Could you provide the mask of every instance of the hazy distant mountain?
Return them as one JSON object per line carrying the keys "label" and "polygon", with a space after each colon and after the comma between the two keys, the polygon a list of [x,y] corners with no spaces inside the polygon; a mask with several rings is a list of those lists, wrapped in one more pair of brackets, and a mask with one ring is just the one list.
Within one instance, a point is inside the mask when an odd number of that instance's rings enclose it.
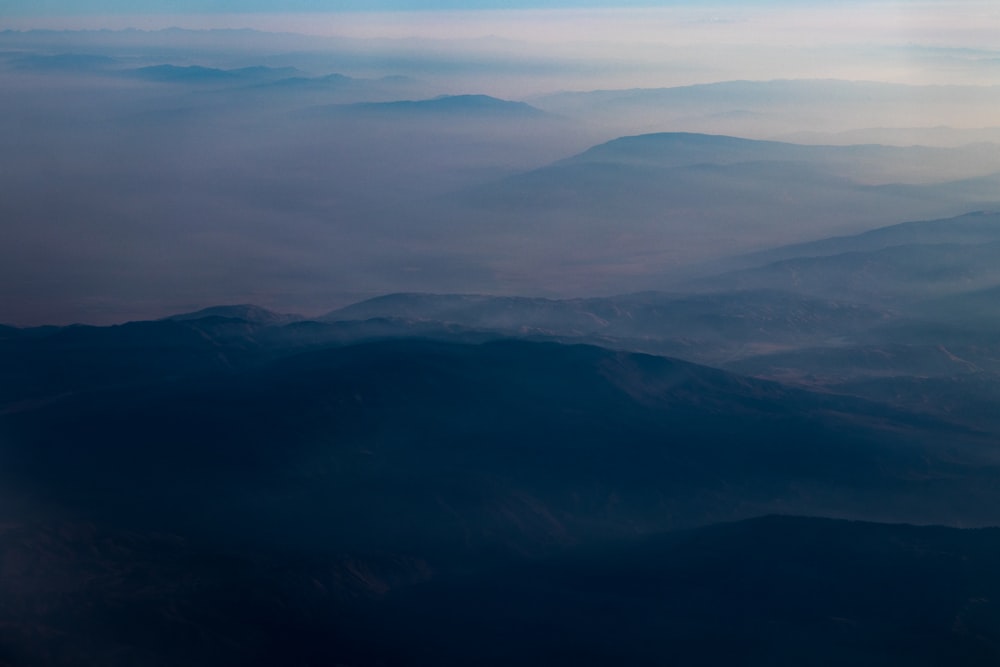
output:
{"label": "hazy distant mountain", "polygon": [[996,361],[998,344],[994,344],[991,348],[947,348],[937,350],[943,356],[948,355],[953,366],[948,373],[915,373],[908,367],[902,372],[889,373],[867,372],[863,369],[853,368],[850,376],[827,384],[830,390],[861,397],[909,410],[919,410],[993,434],[1000,434],[1000,416],[996,409],[1000,396],[1000,370]]}
{"label": "hazy distant mountain", "polygon": [[227,70],[193,65],[189,66],[178,66],[165,64],[139,68],[128,73],[135,77],[153,81],[166,82],[199,83],[215,83],[221,81],[231,81],[238,78],[236,74]]}
{"label": "hazy distant mountain", "polygon": [[277,313],[252,304],[241,304],[239,305],[215,306],[188,313],[173,315],[165,319],[178,321],[195,320],[212,317],[216,317],[237,319],[261,325],[273,325],[286,324],[304,319],[301,315]]}
{"label": "hazy distant mountain", "polygon": [[[986,376],[1000,371],[1000,348],[993,334],[998,317],[994,289],[903,304],[897,310],[777,292],[751,290],[701,294],[647,293],[604,298],[559,300],[463,295],[399,294],[376,298],[335,311],[324,318],[342,326],[356,317],[359,326],[371,317],[395,318],[401,334],[420,323],[425,335],[439,336],[449,326],[543,340],[587,342],[620,349],[668,354],[760,377],[887,402],[916,411],[931,411],[940,417],[995,433],[1000,425],[985,408],[995,395]],[[886,299],[905,293],[922,300],[928,283],[918,281],[893,282],[880,289],[878,280],[849,282],[842,273],[830,278],[821,273],[813,277],[814,288]],[[936,378],[947,384],[927,386],[927,378]],[[994,250],[987,246],[985,263]]]}
{"label": "hazy distant mountain", "polygon": [[785,289],[810,295],[872,303],[924,300],[944,295],[988,288],[1000,283],[1000,270],[992,259],[1000,246],[1000,213],[978,212],[947,219],[910,222],[879,228],[859,234],[785,246],[735,258],[732,263],[752,267],[694,281],[689,285],[723,290],[744,289]]}
{"label": "hazy distant mountain", "polygon": [[1000,323],[1000,284],[986,288],[951,294],[946,297],[931,299],[913,304],[909,309],[913,313],[930,319],[951,321],[994,331]]}
{"label": "hazy distant mountain", "polygon": [[988,358],[997,352],[995,344],[977,352],[965,345],[927,344],[894,341],[887,335],[885,341],[860,344],[822,347],[805,347],[795,350],[771,352],[729,362],[725,366],[735,372],[778,379],[808,385],[845,387],[847,383],[874,378],[951,377],[990,370],[1000,373],[1000,367],[995,360],[979,366],[983,356]]}
{"label": "hazy distant mountain", "polygon": [[[947,119],[950,124],[961,127],[980,127],[1000,101],[1000,93],[996,86],[926,85],[908,85],[871,81],[801,79],[761,81],[731,81],[666,88],[657,88],[564,92],[530,98],[531,102],[544,110],[617,128],[623,133],[649,132],[676,129],[699,132],[730,133],[756,137],[792,136],[822,128],[832,132],[872,126],[899,128],[902,116],[910,124],[932,124],[937,119]],[[861,136],[859,143],[884,143],[871,136]],[[807,143],[817,143],[814,139],[806,137]]]}
{"label": "hazy distant mountain", "polygon": [[741,257],[740,261],[759,264],[799,257],[819,257],[851,252],[867,252],[884,249],[893,246],[915,244],[980,244],[1000,241],[1000,212],[980,211],[945,219],[913,221],[878,228],[855,235],[836,237],[779,247]]}
{"label": "hazy distant mountain", "polygon": [[372,78],[358,78],[339,73],[312,76],[300,72],[281,77],[270,77],[265,80],[217,93],[217,103],[253,103],[269,109],[301,109],[314,107],[322,103],[344,105],[377,102],[386,102],[416,98],[434,93],[436,89],[421,81],[406,76],[387,76]]}
{"label": "hazy distant mountain", "polygon": [[722,290],[783,288],[810,295],[868,303],[885,303],[896,304],[1000,284],[1000,269],[995,260],[1000,245],[999,241],[980,245],[964,244],[909,244],[892,246],[872,251],[860,251],[813,257],[801,257],[779,261],[757,268],[738,271],[693,282],[692,286]]}
{"label": "hazy distant mountain", "polygon": [[333,113],[354,114],[398,115],[404,117],[425,115],[502,117],[507,118],[543,118],[550,115],[522,102],[508,101],[485,95],[448,95],[425,100],[413,100],[378,102],[362,102],[345,105],[340,105],[310,110],[316,113],[321,111]]}
{"label": "hazy distant mountain", "polygon": [[[563,280],[587,281],[559,263],[564,253],[601,269],[594,273],[619,278],[623,257],[633,273],[648,279],[632,281],[633,289],[651,287],[675,278],[684,266],[692,271],[697,263],[798,240],[865,230],[884,225],[886,220],[941,218],[977,208],[988,209],[1000,204],[1000,176],[988,175],[971,180],[951,181],[952,171],[967,173],[1000,168],[997,151],[985,151],[978,167],[957,149],[804,146],[707,135],[668,133],[621,138],[595,147],[573,157],[484,186],[470,188],[453,199],[467,217],[503,230],[499,243],[514,229],[536,240],[533,245],[517,249],[520,264],[544,261],[534,256],[558,241],[565,249],[560,253],[544,252],[545,265],[537,270],[559,270]],[[892,178],[920,182],[937,177],[941,182],[916,185],[885,185]],[[585,289],[598,290],[600,283],[592,278]],[[467,233],[467,227],[456,226],[455,233]],[[619,280],[612,289],[624,291]]]}
{"label": "hazy distant mountain", "polygon": [[1000,144],[1000,127],[962,128],[937,126],[935,127],[920,127],[900,128],[890,127],[857,129],[838,132],[806,131],[777,136],[776,140],[807,144],[840,145],[875,144],[902,146],[930,146],[953,147],[976,143]]}
{"label": "hazy distant mountain", "polygon": [[377,318],[394,318],[419,322],[459,325],[474,330],[495,331],[507,335],[549,337],[558,340],[578,340],[624,349],[670,353],[691,359],[717,362],[738,355],[790,345],[814,345],[851,336],[891,320],[893,313],[855,304],[804,297],[780,291],[741,291],[729,293],[693,294],[647,292],[609,297],[556,300],[552,299],[472,295],[394,294],[372,299],[332,312],[319,319],[331,322]]}
{"label": "hazy distant mountain", "polygon": [[623,111],[639,105],[666,107],[672,105],[686,105],[691,109],[700,108],[707,103],[724,104],[734,108],[747,110],[766,102],[768,106],[809,103],[837,105],[846,101],[863,102],[873,105],[889,102],[916,101],[922,98],[939,98],[946,92],[948,99],[963,103],[996,100],[1000,92],[991,87],[965,86],[918,86],[872,81],[852,81],[829,79],[767,80],[765,81],[730,81],[663,88],[642,88],[572,92],[562,92],[536,97],[534,102],[541,107],[570,111],[586,106],[598,109]]}
{"label": "hazy distant mountain", "polygon": [[827,174],[861,184],[955,181],[963,177],[1000,172],[1000,156],[993,145],[978,145],[955,148],[915,146],[899,147],[868,144],[831,146],[745,139],[731,136],[684,133],[657,133],[620,138],[594,147],[570,159],[568,163],[607,163],[654,166],[665,168],[706,164],[721,165],[755,164],[769,162],[790,163],[821,170]]}
{"label": "hazy distant mountain", "polygon": [[224,83],[278,80],[302,74],[299,70],[291,67],[275,68],[260,66],[255,66],[236,69],[221,69],[194,65],[186,66],[179,66],[167,64],[142,67],[125,71],[124,74],[146,80],[159,82],[199,84],[204,83]]}

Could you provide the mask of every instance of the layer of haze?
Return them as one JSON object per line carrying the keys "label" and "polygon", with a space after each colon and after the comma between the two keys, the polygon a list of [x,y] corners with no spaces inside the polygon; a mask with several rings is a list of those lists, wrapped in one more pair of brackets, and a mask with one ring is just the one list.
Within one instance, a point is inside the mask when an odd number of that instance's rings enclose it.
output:
{"label": "layer of haze", "polygon": [[[478,81],[455,69],[474,69],[480,86],[495,94],[518,95],[564,88],[577,89],[677,85],[737,79],[810,78],[861,79],[923,84],[994,84],[1000,81],[1000,58],[995,37],[1000,31],[1000,12],[993,3],[971,1],[944,3],[885,2],[865,3],[678,3],[666,8],[456,11],[309,14],[254,13],[39,16],[8,16],[6,26],[17,29],[157,29],[180,27],[199,30],[237,28],[364,41],[340,46],[378,60],[413,57],[425,61],[424,75],[468,86]],[[496,68],[473,67],[482,60]]]}
{"label": "layer of haze", "polygon": [[[569,295],[670,288],[671,275],[726,256],[919,218],[956,215],[988,205],[989,181],[965,182],[1000,172],[982,143],[997,141],[1000,12],[991,2],[900,3],[676,4],[666,8],[290,14],[269,13],[108,15],[65,12],[56,4],[11,8],[0,33],[0,173],[6,188],[0,207],[0,322],[21,325],[76,322],[109,323],[220,303],[253,302],[285,311],[322,312],[364,296],[400,290]],[[771,172],[740,167],[723,178],[698,172],[695,164],[715,164],[714,144],[705,143],[691,164],[603,165],[595,188],[593,167],[561,161],[615,137],[651,132],[695,132],[816,144],[874,143],[952,147],[919,160],[887,152],[851,171],[817,158],[808,181],[777,182]],[[419,104],[390,103],[433,99],[441,95],[486,95]],[[668,185],[694,181],[682,203]],[[717,202],[719,192],[754,194]]]}

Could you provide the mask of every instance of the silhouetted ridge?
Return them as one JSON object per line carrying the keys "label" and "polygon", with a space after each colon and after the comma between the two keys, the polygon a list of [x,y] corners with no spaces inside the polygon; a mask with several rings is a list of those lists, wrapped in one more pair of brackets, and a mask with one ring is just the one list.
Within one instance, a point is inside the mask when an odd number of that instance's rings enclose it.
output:
{"label": "silhouetted ridge", "polygon": [[1000,241],[1000,213],[992,211],[978,211],[944,219],[912,221],[877,228],[858,234],[841,236],[779,247],[761,252],[743,256],[742,260],[763,262],[796,257],[814,257],[858,251],[872,251],[898,245],[915,244],[976,244]]}
{"label": "silhouetted ridge", "polygon": [[225,70],[194,65],[188,66],[179,66],[167,64],[139,68],[132,71],[135,76],[150,80],[170,82],[170,81],[181,82],[222,81],[237,79],[236,73]]}
{"label": "silhouetted ridge", "polygon": [[180,66],[169,64],[163,64],[143,67],[124,71],[127,75],[151,81],[163,82],[186,83],[245,82],[265,81],[293,77],[301,72],[293,67],[283,67],[275,68],[263,66],[255,66],[233,69],[221,69],[196,65]]}
{"label": "silhouetted ridge", "polygon": [[472,661],[488,665],[611,664],[797,667],[801,665],[955,665],[987,667],[1000,660],[1000,626],[996,624],[1000,579],[992,564],[1000,555],[1000,529],[964,530],[781,516],[768,517],[661,536],[602,549],[581,549],[559,558],[448,581],[435,581],[390,595],[385,603],[387,625],[404,631],[395,637],[403,646],[385,651],[384,659],[403,656],[420,664],[461,665]]}
{"label": "silhouetted ridge", "polygon": [[252,304],[241,304],[237,305],[227,305],[208,307],[197,311],[169,316],[164,319],[176,321],[194,320],[211,317],[217,317],[238,319],[253,323],[266,325],[285,324],[304,319],[298,315],[277,313]]}
{"label": "silhouetted ridge", "polygon": [[349,105],[346,108],[379,112],[461,114],[483,114],[508,116],[540,117],[548,114],[524,102],[508,101],[485,95],[470,95],[442,96],[426,100],[361,103]]}

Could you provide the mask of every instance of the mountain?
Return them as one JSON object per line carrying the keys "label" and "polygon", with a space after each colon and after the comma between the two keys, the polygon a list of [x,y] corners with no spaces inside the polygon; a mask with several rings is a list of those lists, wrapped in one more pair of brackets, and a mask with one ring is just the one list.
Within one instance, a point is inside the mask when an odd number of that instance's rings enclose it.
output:
{"label": "mountain", "polygon": [[[907,116],[907,125],[935,125],[943,118],[959,127],[980,127],[1000,100],[1000,93],[995,86],[951,85],[908,85],[869,81],[800,79],[796,80],[736,81],[658,88],[565,92],[535,97],[529,100],[541,109],[617,129],[622,134],[670,130],[736,134],[755,137],[794,136],[823,127],[832,132],[854,130],[861,121],[864,126],[900,127],[901,108]],[[851,143],[890,143],[869,135]],[[814,139],[807,137],[807,143],[817,143]],[[925,144],[923,140],[909,143]]]}
{"label": "mountain", "polygon": [[233,81],[239,77],[236,73],[226,70],[195,65],[187,66],[179,66],[167,64],[140,67],[127,73],[131,76],[151,81],[164,82],[191,83],[212,83]]}
{"label": "mountain", "polygon": [[255,66],[233,69],[221,69],[196,65],[180,66],[169,64],[160,64],[125,70],[123,74],[144,80],[167,83],[189,83],[193,84],[210,83],[237,83],[271,81],[289,78],[301,74],[296,68],[290,67],[275,68],[262,66]]}
{"label": "mountain", "polygon": [[986,144],[954,148],[915,146],[900,147],[870,144],[864,145],[816,145],[746,139],[732,136],[675,132],[624,137],[596,146],[570,159],[572,163],[600,163],[609,162],[663,167],[667,168],[700,164],[726,165],[763,162],[781,162],[805,165],[821,165],[826,173],[861,184],[906,183],[925,181],[952,180],[1000,171],[1000,162],[994,146]]}
{"label": "mountain", "polygon": [[919,99],[939,100],[946,94],[947,101],[957,104],[985,103],[996,100],[999,92],[991,86],[968,86],[912,85],[867,81],[850,81],[830,79],[786,79],[765,81],[742,80],[662,88],[642,88],[555,93],[534,98],[534,103],[542,107],[557,109],[564,112],[585,107],[607,112],[625,112],[630,108],[642,105],[653,107],[668,107],[672,105],[688,105],[688,111],[717,105],[748,110],[763,106],[808,105],[824,104],[836,107],[842,102],[868,103],[872,108],[881,103],[899,103],[905,100],[916,104]]}
{"label": "mountain", "polygon": [[387,554],[284,553],[279,549],[211,548],[176,535],[115,529],[88,521],[36,521],[23,515],[4,524],[0,545],[5,557],[0,565],[0,663],[7,665],[41,665],[61,667],[83,664],[109,666],[223,665],[228,667],[282,664],[333,664],[345,655],[349,639],[348,628],[364,606],[388,588],[424,581],[428,575],[421,562]]}
{"label": "mountain", "polygon": [[892,320],[893,312],[855,304],[806,297],[779,291],[738,291],[725,293],[693,294],[650,292],[614,296],[558,300],[554,299],[475,295],[393,294],[367,300],[338,310],[319,318],[328,322],[362,321],[374,318],[391,318],[413,323],[455,325],[471,330],[572,342],[586,342],[621,349],[671,354],[711,364],[752,353],[792,346],[810,346],[851,337]]}
{"label": "mountain", "polygon": [[116,531],[86,522],[6,526],[0,537],[0,611],[7,620],[0,629],[1,657],[10,664],[172,665],[350,664],[360,667],[420,665],[668,664],[681,666],[766,665],[994,665],[999,658],[996,616],[1000,583],[994,565],[1000,554],[999,531],[839,521],[804,517],[772,516],[626,540],[615,544],[575,546],[551,558],[487,566],[460,573],[432,572],[419,560],[375,554],[327,554],[311,557],[253,550],[213,550],[174,536]]}
{"label": "mountain", "polygon": [[[239,365],[241,346],[216,341],[184,366],[164,360],[115,383],[100,374],[44,401],[8,400],[1,422],[5,471],[48,499],[122,524],[193,535],[356,550],[415,549],[430,559],[451,559],[481,549],[531,553],[574,541],[739,518],[776,510],[869,518],[979,522],[995,520],[993,466],[976,433],[856,399],[810,393],[665,358],[614,352],[595,347],[501,341],[478,345],[398,340],[255,357]],[[305,524],[289,523],[294,516],[311,517]],[[191,357],[179,348],[175,358]]]}
{"label": "mountain", "polygon": [[943,126],[899,128],[892,127],[864,128],[839,132],[804,131],[778,137],[778,140],[798,143],[821,144],[876,144],[906,146],[920,145],[927,146],[959,146],[976,143],[1000,144],[1000,127],[962,128]]}
{"label": "mountain", "polygon": [[304,320],[249,305],[213,307],[156,321],[138,321],[107,327],[84,326],[20,328],[0,326],[0,366],[4,367],[0,387],[0,409],[17,410],[20,402],[50,401],[71,393],[115,387],[146,386],[178,377],[198,376],[226,369],[233,370],[301,352],[368,341],[417,337],[454,342],[478,343],[503,337],[501,333],[476,330],[451,324],[385,318],[327,323]]}
{"label": "mountain", "polygon": [[315,111],[349,114],[369,114],[406,117],[415,116],[480,116],[504,118],[543,118],[550,115],[523,102],[509,101],[485,95],[447,95],[424,100],[413,100],[378,102],[361,102],[322,108]]}
{"label": "mountain", "polygon": [[283,67],[274,67],[256,65],[232,69],[228,71],[242,78],[261,80],[283,80],[304,74],[302,71],[294,67],[287,66]]}
{"label": "mountain", "polygon": [[[974,526],[1000,522],[995,437],[937,416],[842,395],[814,393],[673,359],[580,345],[497,340],[477,344],[398,338],[348,344],[349,336],[394,331],[393,320],[265,324],[217,315],[187,319],[22,332],[0,341],[0,525],[0,615],[0,659],[12,664],[305,664],[470,664],[509,664],[514,659],[605,663],[610,655],[655,665],[671,650],[680,664],[797,664],[822,653],[852,661],[876,654],[897,661],[934,649],[942,659],[990,653],[991,596],[994,532],[876,526],[793,518],[705,527],[775,513]],[[482,306],[490,300],[447,296],[436,307]],[[385,299],[431,309],[436,297]],[[219,307],[218,313],[258,313],[251,307]],[[691,639],[711,635],[718,652]]]}
{"label": "mountain", "polygon": [[813,296],[874,304],[885,303],[896,304],[967,291],[1000,284],[1000,269],[994,261],[1000,245],[998,241],[979,245],[967,244],[912,244],[893,246],[867,252],[847,252],[835,255],[787,259],[757,268],[733,272],[691,282],[692,287],[723,290],[744,289],[758,290],[782,288]]}
{"label": "mountain", "polygon": [[235,319],[261,325],[274,325],[285,324],[306,319],[298,315],[277,313],[252,304],[231,305],[207,307],[193,312],[173,315],[165,319],[176,321],[195,320],[212,317]]}
{"label": "mountain", "polygon": [[919,302],[910,307],[911,311],[928,319],[947,320],[989,330],[995,329],[1000,323],[1000,284],[988,288],[950,294],[946,297],[937,298]]}
{"label": "mountain", "polygon": [[1000,659],[997,598],[1000,582],[991,563],[1000,555],[1000,531],[888,525],[781,516],[773,516],[574,553],[547,561],[445,581],[432,581],[391,593],[378,620],[394,630],[392,636],[374,624],[357,653],[357,664],[457,665],[473,663],[491,665],[609,664],[746,665],[990,665]]}
{"label": "mountain", "polygon": [[[505,244],[510,233],[530,234],[536,243],[516,250],[519,262],[581,284],[580,290],[594,293],[607,283],[573,273],[572,257],[600,268],[593,272],[616,281],[610,290],[629,291],[621,276],[628,269],[632,291],[666,284],[684,271],[705,270],[699,265],[739,253],[884,226],[886,220],[944,218],[975,209],[990,209],[999,205],[997,151],[984,151],[981,159],[969,159],[961,150],[870,146],[808,146],[688,133],[658,133],[617,139],[549,165],[459,192],[451,201],[477,229],[502,229],[496,244]],[[455,227],[455,234],[470,234],[469,225]],[[540,253],[558,242],[560,251]],[[514,270],[501,264],[497,270]]]}
{"label": "mountain", "polygon": [[894,246],[920,244],[980,244],[1000,241],[1000,213],[991,211],[979,211],[945,219],[913,221],[880,227],[854,235],[835,237],[779,247],[741,257],[741,261],[758,265],[790,258],[827,256],[851,252],[867,252],[885,249]]}
{"label": "mountain", "polygon": [[19,335],[0,337],[0,356],[4,369],[0,386],[0,406],[13,410],[20,401],[46,401],[59,396],[117,386],[147,385],[178,374],[196,373],[239,365],[258,353],[260,345],[252,336],[258,325],[233,319],[207,318],[207,319],[147,322],[133,322],[110,327],[77,326],[19,330]]}
{"label": "mountain", "polygon": [[320,76],[309,76],[302,72],[281,68],[282,76],[275,76],[279,70],[273,68],[271,76],[258,78],[243,85],[214,93],[215,102],[219,104],[258,104],[268,109],[292,109],[297,110],[316,106],[321,103],[345,105],[378,102],[390,102],[402,99],[406,96],[425,96],[434,90],[419,80],[401,76],[387,76],[375,78],[361,78],[348,76],[340,73],[332,73]]}

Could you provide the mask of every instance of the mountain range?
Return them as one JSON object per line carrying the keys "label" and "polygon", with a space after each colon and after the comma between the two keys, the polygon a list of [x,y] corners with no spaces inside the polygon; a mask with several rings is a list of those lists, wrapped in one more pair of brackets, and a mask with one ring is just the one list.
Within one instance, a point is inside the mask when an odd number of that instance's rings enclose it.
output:
{"label": "mountain range", "polygon": [[[0,31],[0,126],[0,167],[6,186],[0,205],[0,638],[0,666],[337,665],[341,667],[436,665],[928,665],[1000,665],[1000,532],[1000,307],[1000,160],[991,126],[1000,89],[986,85],[922,86],[834,80],[734,81],[671,88],[527,94],[607,75],[568,33],[558,57],[499,37],[448,42],[173,29],[162,31]],[[953,74],[989,67],[989,50],[907,49]],[[385,17],[344,15],[337,31]],[[683,32],[745,27],[712,21]]]}

